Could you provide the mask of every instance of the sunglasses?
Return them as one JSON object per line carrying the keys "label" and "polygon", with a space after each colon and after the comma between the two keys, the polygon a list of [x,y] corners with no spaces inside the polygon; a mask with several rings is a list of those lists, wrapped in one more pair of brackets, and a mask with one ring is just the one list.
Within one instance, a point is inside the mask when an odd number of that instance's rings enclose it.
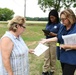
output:
{"label": "sunglasses", "polygon": [[20,27],[27,28],[21,24],[19,24]]}

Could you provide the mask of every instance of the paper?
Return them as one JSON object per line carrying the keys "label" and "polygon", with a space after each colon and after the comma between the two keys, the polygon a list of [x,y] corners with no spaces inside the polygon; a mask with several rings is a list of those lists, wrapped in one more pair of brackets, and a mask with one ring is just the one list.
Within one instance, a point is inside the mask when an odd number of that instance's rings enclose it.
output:
{"label": "paper", "polygon": [[38,45],[34,50],[34,54],[38,56],[39,56],[49,48],[49,47],[44,45],[40,43]]}
{"label": "paper", "polygon": [[[68,34],[70,35],[66,35],[62,36],[63,40],[64,40],[64,44],[76,44],[76,34]],[[66,51],[67,51],[71,49],[66,49]]]}
{"label": "paper", "polygon": [[76,34],[69,34],[71,35],[66,35],[62,36],[63,40],[64,40],[64,44],[76,44]]}

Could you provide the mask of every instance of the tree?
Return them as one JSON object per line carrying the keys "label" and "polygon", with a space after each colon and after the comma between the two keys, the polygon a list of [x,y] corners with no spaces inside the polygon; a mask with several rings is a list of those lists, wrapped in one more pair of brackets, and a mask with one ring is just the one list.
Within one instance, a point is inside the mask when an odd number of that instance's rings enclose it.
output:
{"label": "tree", "polygon": [[72,4],[73,7],[76,7],[76,1],[74,0],[38,0],[38,4],[43,11],[45,12],[47,8],[52,9],[50,8],[54,8],[59,11],[61,11],[59,10],[63,7],[66,8],[64,7],[69,8],[70,8]]}
{"label": "tree", "polygon": [[76,0],[64,0],[66,1],[62,1],[62,2],[64,6],[64,8],[70,8],[71,6],[75,8],[76,6]]}
{"label": "tree", "polygon": [[0,8],[0,21],[6,21],[12,19],[12,18],[14,14],[13,10],[11,10],[7,8]]}

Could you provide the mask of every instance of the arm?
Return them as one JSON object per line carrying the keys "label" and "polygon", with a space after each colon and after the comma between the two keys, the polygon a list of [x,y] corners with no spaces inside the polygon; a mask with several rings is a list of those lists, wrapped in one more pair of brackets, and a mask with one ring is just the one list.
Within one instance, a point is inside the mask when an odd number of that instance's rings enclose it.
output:
{"label": "arm", "polygon": [[3,39],[2,37],[1,44],[1,49],[2,55],[2,59],[4,66],[8,73],[8,75],[13,75],[12,66],[11,68],[10,58],[11,52],[13,48],[13,43],[8,37],[4,37]]}
{"label": "arm", "polygon": [[39,42],[42,43],[48,43],[53,41],[57,41],[57,37],[52,37],[54,38],[44,39],[43,39]]}
{"label": "arm", "polygon": [[76,50],[76,44],[72,45],[73,44],[68,44],[64,45],[66,44],[61,44],[60,47],[64,49],[72,49]]}

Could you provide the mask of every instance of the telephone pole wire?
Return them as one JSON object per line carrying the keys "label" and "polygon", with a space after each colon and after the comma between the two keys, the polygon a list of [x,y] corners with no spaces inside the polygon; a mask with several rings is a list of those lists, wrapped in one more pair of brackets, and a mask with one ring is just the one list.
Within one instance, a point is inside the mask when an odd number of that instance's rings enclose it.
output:
{"label": "telephone pole wire", "polygon": [[24,17],[26,17],[26,0],[24,0]]}

